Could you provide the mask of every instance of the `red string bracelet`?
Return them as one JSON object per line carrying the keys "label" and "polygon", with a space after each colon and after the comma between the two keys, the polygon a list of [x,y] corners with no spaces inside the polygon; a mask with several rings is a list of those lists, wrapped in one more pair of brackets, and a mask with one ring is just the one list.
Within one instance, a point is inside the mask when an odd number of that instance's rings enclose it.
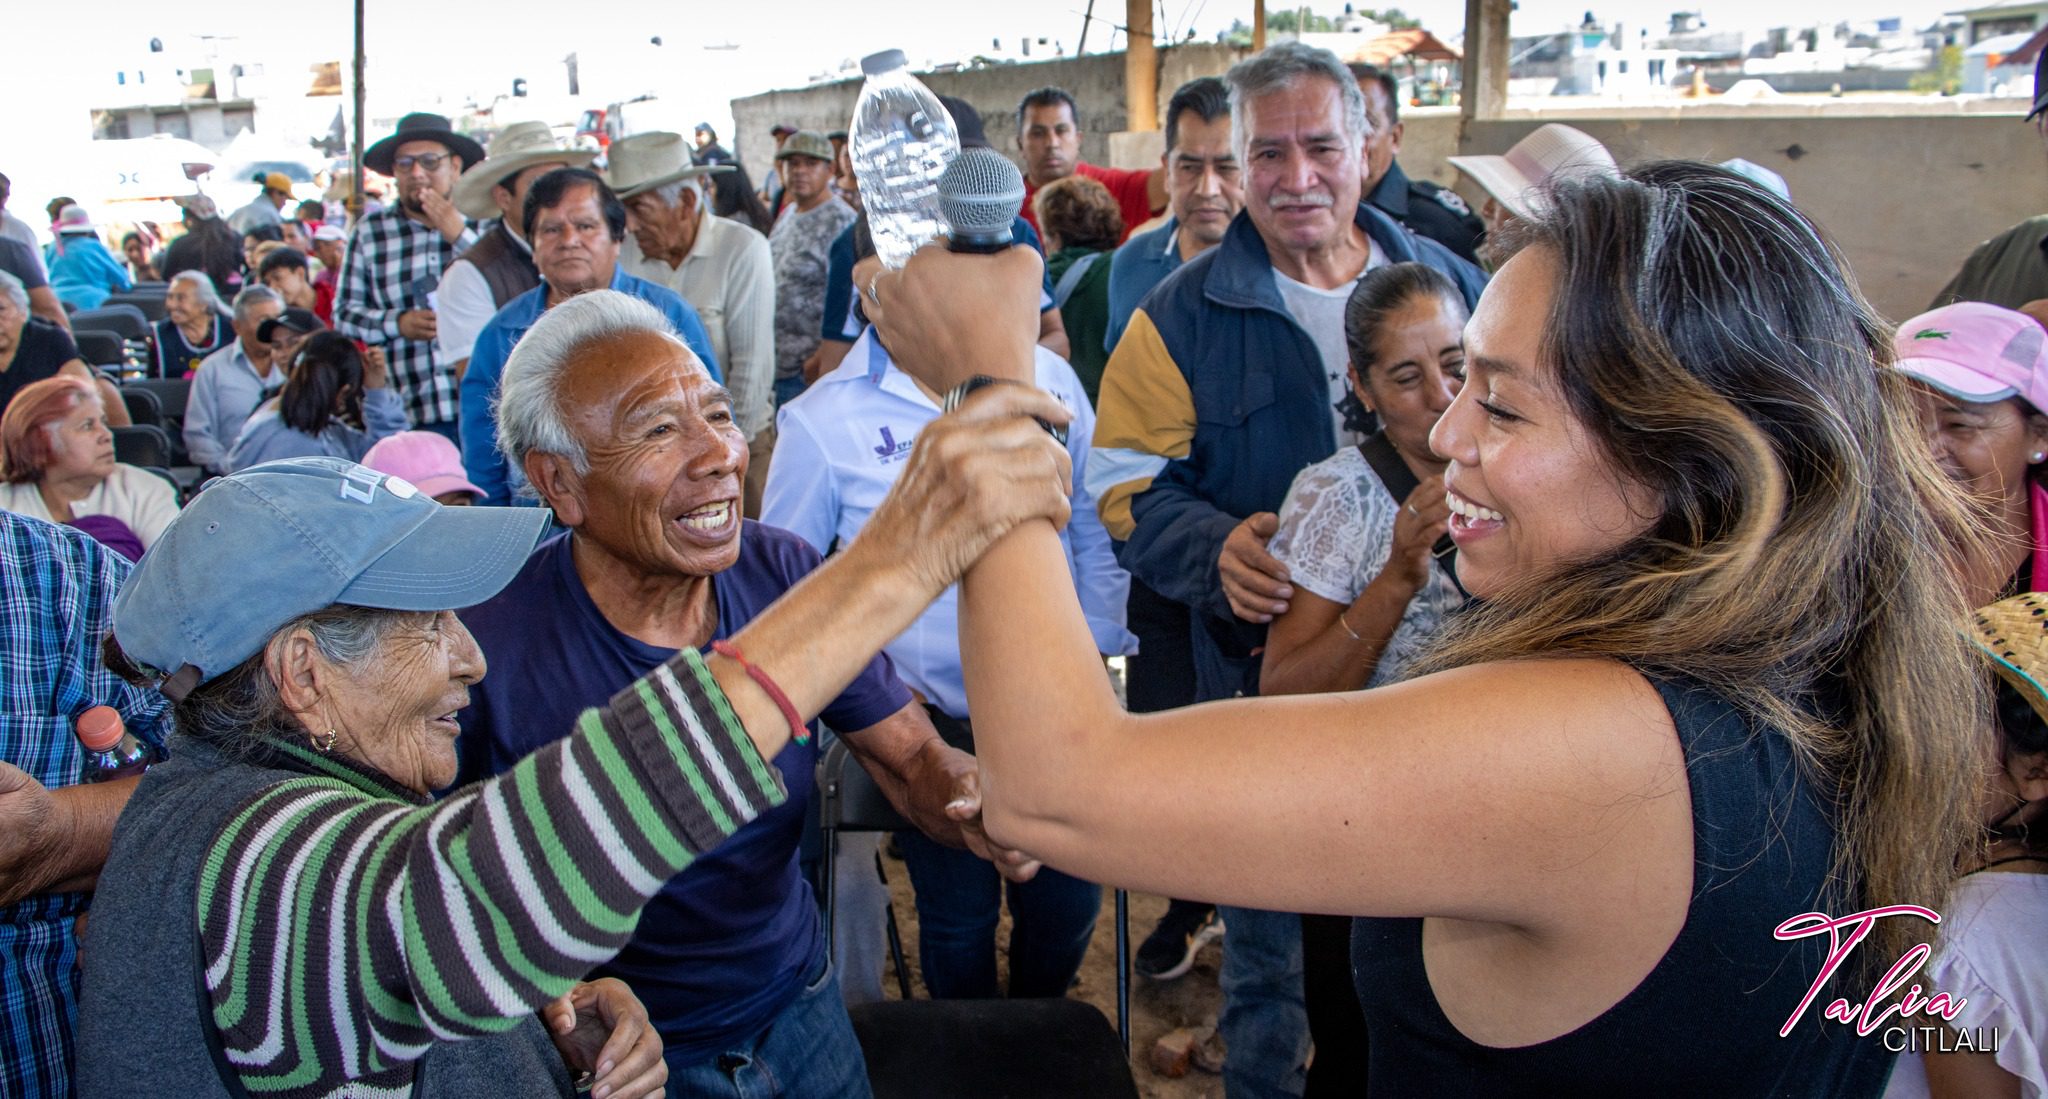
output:
{"label": "red string bracelet", "polygon": [[789,726],[792,738],[798,744],[808,744],[811,738],[809,728],[786,694],[765,671],[747,660],[735,646],[722,639],[713,641],[711,647],[713,652],[726,657],[738,663],[746,673],[770,698],[777,705]]}

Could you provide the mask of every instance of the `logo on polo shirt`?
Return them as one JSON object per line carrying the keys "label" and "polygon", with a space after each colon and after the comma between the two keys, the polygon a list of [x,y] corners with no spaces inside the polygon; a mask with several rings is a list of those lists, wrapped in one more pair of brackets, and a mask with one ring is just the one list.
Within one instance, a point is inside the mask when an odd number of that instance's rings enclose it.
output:
{"label": "logo on polo shirt", "polygon": [[913,445],[912,441],[898,442],[893,435],[891,428],[885,425],[880,430],[881,444],[872,448],[881,463],[887,464],[909,453]]}

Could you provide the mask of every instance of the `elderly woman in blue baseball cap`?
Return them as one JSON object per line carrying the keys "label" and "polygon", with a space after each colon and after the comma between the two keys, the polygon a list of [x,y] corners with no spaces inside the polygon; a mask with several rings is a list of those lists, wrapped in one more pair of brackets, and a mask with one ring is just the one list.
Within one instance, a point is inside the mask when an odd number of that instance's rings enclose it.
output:
{"label": "elderly woman in blue baseball cap", "polygon": [[906,474],[902,504],[877,521],[914,529],[940,561],[925,587],[854,581],[831,607],[768,612],[707,658],[690,648],[581,718],[575,731],[493,779],[431,800],[456,775],[456,715],[487,668],[476,643],[450,609],[480,604],[511,580],[549,523],[546,510],[442,507],[410,483],[334,458],[302,458],[259,465],[215,482],[172,522],[121,590],[105,650],[110,668],[171,698],[177,734],[126,805],[98,885],[77,1039],[78,1088],[89,1096],[570,1095],[581,1072],[601,1099],[663,1093],[662,1046],[636,997],[620,982],[579,980],[628,942],[645,901],[699,855],[787,796],[771,760],[840,687],[783,695],[738,652],[784,652],[866,617],[907,622],[1001,532],[1032,515],[1064,519],[1063,468],[1016,460],[1035,440],[993,429],[964,442],[985,457],[979,476],[939,476],[929,462]]}

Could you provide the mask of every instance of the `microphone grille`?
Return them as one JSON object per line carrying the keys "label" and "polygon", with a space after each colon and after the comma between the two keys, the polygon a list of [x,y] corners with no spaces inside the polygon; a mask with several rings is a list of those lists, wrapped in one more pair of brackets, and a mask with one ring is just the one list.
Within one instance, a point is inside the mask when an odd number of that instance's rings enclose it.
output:
{"label": "microphone grille", "polygon": [[1007,231],[1020,211],[1025,191],[1023,176],[1015,165],[1003,155],[987,147],[971,147],[961,151],[943,171],[937,183],[937,193],[942,215],[955,235],[974,237],[995,235]]}

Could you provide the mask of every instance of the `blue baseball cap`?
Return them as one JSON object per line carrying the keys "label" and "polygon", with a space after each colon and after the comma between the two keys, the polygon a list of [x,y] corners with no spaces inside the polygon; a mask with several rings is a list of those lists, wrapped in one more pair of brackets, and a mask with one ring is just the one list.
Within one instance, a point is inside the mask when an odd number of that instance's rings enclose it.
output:
{"label": "blue baseball cap", "polygon": [[113,628],[123,652],[166,677],[161,689],[174,700],[259,653],[275,631],[300,616],[338,604],[404,611],[437,611],[475,606],[496,594],[517,574],[552,519],[546,508],[444,507],[406,481],[336,458],[301,458],[265,463],[214,481],[168,526],[124,583],[114,605]]}

